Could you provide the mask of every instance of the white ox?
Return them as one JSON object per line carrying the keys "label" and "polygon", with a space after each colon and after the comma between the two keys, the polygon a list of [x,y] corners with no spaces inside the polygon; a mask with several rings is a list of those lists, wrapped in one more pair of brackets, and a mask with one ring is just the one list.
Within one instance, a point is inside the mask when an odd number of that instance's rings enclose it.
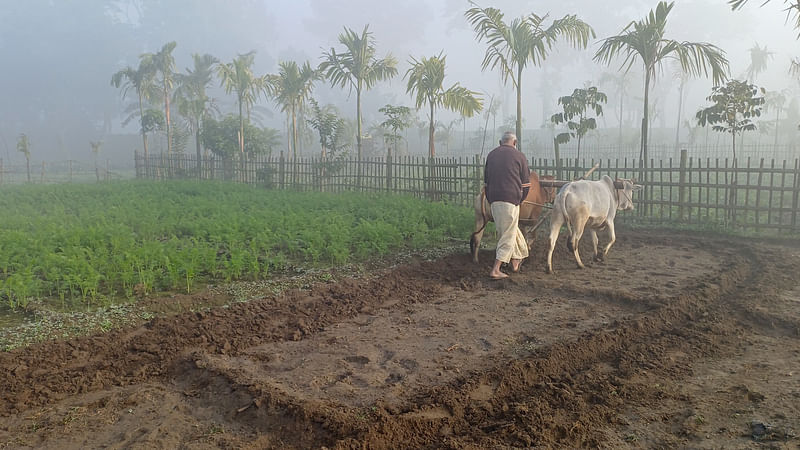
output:
{"label": "white ox", "polygon": [[[588,227],[592,238],[595,261],[603,260],[616,239],[614,224],[614,220],[617,210],[631,210],[635,208],[632,199],[632,193],[642,187],[629,180],[618,180],[622,185],[622,189],[616,189],[614,181],[607,175],[596,181],[583,180],[572,182],[564,186],[555,199],[550,221],[549,251],[547,257],[547,273],[553,273],[552,264],[552,255],[562,224],[566,223],[567,229],[570,234],[567,238],[567,248],[574,253],[578,268],[584,268],[577,248],[584,231]],[[602,255],[598,253],[598,243],[597,230],[608,228],[610,241],[605,247]]]}

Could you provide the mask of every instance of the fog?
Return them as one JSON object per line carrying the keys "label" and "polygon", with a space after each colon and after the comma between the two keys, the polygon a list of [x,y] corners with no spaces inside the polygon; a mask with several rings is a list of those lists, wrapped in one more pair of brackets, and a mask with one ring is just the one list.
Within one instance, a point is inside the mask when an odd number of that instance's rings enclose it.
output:
{"label": "fog", "polygon": [[[309,62],[316,67],[324,50],[341,47],[337,37],[346,26],[360,32],[367,23],[375,39],[378,58],[390,53],[398,60],[398,75],[363,93],[363,119],[365,134],[385,118],[377,109],[387,104],[414,106],[403,77],[410,66],[409,59],[447,54],[445,88],[456,82],[482,95],[485,106],[500,104],[496,116],[480,114],[461,123],[457,114],[439,109],[436,119],[451,127],[451,141],[437,144],[437,154],[449,156],[474,155],[487,145],[480,129],[488,125],[487,142],[496,142],[500,126],[514,127],[515,95],[511,85],[502,83],[499,70],[480,70],[487,44],[478,41],[463,14],[472,5],[462,0],[348,0],[336,1],[324,0],[0,0],[0,55],[4,64],[0,86],[0,157],[12,164],[25,160],[15,145],[21,132],[29,136],[33,161],[89,160],[93,157],[90,141],[103,141],[101,157],[122,165],[132,163],[134,149],[141,149],[138,118],[125,122],[136,97],[110,85],[111,75],[126,66],[137,67],[141,53],[158,51],[166,42],[175,41],[175,71],[183,72],[192,65],[191,54],[210,54],[227,63],[237,55],[255,50],[254,74],[277,73],[279,61]],[[559,44],[540,67],[529,66],[523,74],[523,124],[527,155],[552,157],[552,127],[548,128],[549,116],[558,110],[557,98],[571,93],[576,88],[594,84],[609,96],[604,116],[598,119],[598,129],[586,138],[618,145],[620,98],[624,104],[625,143],[636,144],[642,112],[643,80],[641,64],[634,64],[621,92],[608,80],[622,73],[620,64],[604,65],[592,61],[601,39],[620,33],[629,22],[644,18],[657,1],[498,0],[476,3],[482,7],[495,7],[504,12],[506,21],[532,12],[555,19],[571,13],[590,24],[597,35],[583,51]],[[783,91],[788,95],[784,117],[798,119],[798,80],[789,76],[790,60],[800,57],[797,32],[786,19],[783,2],[753,0],[736,12],[723,0],[677,0],[669,18],[665,37],[681,41],[705,41],[723,48],[730,63],[730,78],[743,79],[750,61],[750,49],[757,44],[773,53],[766,70],[749,81],[769,91]],[[679,139],[683,147],[692,139],[695,112],[706,105],[712,83],[707,77],[689,79],[680,119],[678,115],[678,82],[673,65],[666,64],[651,89],[653,143],[671,144],[675,139],[675,125],[680,122]],[[355,119],[355,93],[323,82],[316,82],[312,96],[321,104],[334,104],[344,118]],[[253,122],[286,133],[286,116],[272,100],[262,96],[253,111]],[[235,94],[226,94],[216,79],[210,92],[220,115],[237,113]],[[426,129],[414,125],[405,132],[409,154],[427,154]],[[780,144],[791,144],[798,138],[796,125],[782,133]],[[151,136],[153,151],[165,150],[164,136]],[[316,139],[310,138],[303,151],[307,157],[315,148]],[[760,120],[771,121],[775,111],[765,110]],[[383,142],[376,142],[374,152],[382,152]],[[425,108],[416,114],[426,122]],[[762,133],[764,141],[772,144],[773,138]]]}

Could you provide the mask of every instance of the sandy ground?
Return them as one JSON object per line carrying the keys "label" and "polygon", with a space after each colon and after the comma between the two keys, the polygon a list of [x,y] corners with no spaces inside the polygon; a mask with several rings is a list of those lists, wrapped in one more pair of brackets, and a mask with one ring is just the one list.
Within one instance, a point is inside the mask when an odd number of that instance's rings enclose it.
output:
{"label": "sandy ground", "polygon": [[[544,274],[543,242],[539,241],[520,272],[501,282],[487,278],[493,253],[483,250],[480,265],[471,264],[467,252],[434,261],[419,261],[375,273],[375,277],[343,279],[205,312],[188,312],[153,320],[141,327],[65,341],[50,342],[0,355],[0,447],[17,448],[531,448],[799,448],[800,440],[800,244],[674,232],[626,230],[620,236],[607,261],[578,270],[561,241],[554,259],[556,275]],[[590,260],[590,249],[583,247],[584,262]]]}

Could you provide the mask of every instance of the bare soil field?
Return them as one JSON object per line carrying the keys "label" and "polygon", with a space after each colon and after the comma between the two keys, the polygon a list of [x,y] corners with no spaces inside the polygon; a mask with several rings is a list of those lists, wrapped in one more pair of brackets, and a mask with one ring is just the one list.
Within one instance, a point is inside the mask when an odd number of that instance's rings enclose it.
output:
{"label": "bare soil field", "polygon": [[[0,354],[0,447],[71,449],[96,448],[326,448],[331,449],[376,448],[796,448],[800,445],[800,245],[795,241],[759,240],[669,231],[623,230],[607,261],[579,270],[560,239],[554,259],[555,275],[544,274],[545,241],[539,240],[520,272],[501,282],[488,279],[493,252],[482,250],[480,264],[471,264],[467,251],[432,261],[423,260],[375,271],[370,277],[339,279],[202,312],[184,312],[150,320],[144,326],[64,341],[49,342]],[[589,261],[590,251],[585,242],[581,254]]]}

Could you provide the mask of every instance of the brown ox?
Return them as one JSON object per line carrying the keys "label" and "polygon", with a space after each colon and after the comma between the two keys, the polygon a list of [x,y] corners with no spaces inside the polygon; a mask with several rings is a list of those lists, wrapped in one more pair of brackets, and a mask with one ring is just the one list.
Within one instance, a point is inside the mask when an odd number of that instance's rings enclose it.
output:
{"label": "brown ox", "polygon": [[[544,205],[552,202],[555,196],[555,187],[542,188],[539,182],[540,178],[536,172],[530,172],[530,178],[531,186],[526,197],[520,206],[519,223],[527,242],[529,249],[532,247],[535,237],[534,227],[540,216]],[[475,230],[470,239],[470,248],[473,261],[478,263],[478,251],[485,227],[488,222],[493,222],[490,205],[485,196],[485,189],[481,189],[480,193],[474,199],[475,217]],[[542,176],[541,180],[554,180],[554,176]]]}

